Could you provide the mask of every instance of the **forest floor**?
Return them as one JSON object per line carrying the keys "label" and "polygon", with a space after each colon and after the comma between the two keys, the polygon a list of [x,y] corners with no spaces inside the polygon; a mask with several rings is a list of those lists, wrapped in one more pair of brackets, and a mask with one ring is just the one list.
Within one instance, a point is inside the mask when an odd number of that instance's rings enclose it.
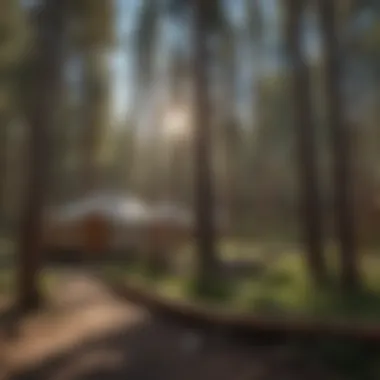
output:
{"label": "forest floor", "polygon": [[347,350],[340,356],[346,370],[335,368],[337,363],[326,360],[311,346],[306,349],[289,344],[267,345],[259,342],[243,345],[228,341],[214,332],[192,331],[185,327],[168,323],[131,304],[115,298],[101,282],[91,275],[72,271],[66,271],[56,275],[58,279],[48,292],[48,303],[45,309],[21,320],[3,318],[0,331],[0,378],[10,380],[98,380],[103,379],[156,380],[203,380],[274,380],[283,379],[336,380],[377,379],[379,374],[378,361],[368,362],[357,368],[364,358],[347,356]]}
{"label": "forest floor", "polygon": [[[292,342],[264,345],[262,341],[241,345],[213,332],[195,331],[185,327],[168,323],[140,308],[115,297],[97,277],[78,269],[47,269],[41,277],[44,291],[48,299],[46,307],[38,313],[20,320],[5,311],[14,289],[13,256],[0,254],[0,286],[1,290],[0,307],[4,312],[0,317],[0,380],[80,380],[102,379],[157,380],[215,379],[260,380],[296,379],[325,380],[375,380],[380,378],[380,350],[357,345],[349,345],[345,342]],[[272,274],[246,283],[246,288],[239,293],[242,298],[232,297],[228,306],[254,309],[242,295],[246,294],[248,300],[257,295],[284,300],[295,309],[303,305],[308,305],[308,294],[304,289],[305,272],[301,255],[291,247],[287,251],[281,247],[281,255],[247,245],[240,247],[234,246],[223,251],[223,258],[232,262],[254,257],[265,257]],[[153,281],[139,272],[121,265],[103,265],[96,268],[97,273],[120,280],[131,278],[172,297],[183,297],[183,284],[176,278],[168,277]],[[368,285],[378,290],[380,263],[378,255],[369,253],[363,260]],[[365,316],[371,318],[378,315],[379,305],[378,299],[365,301],[363,297],[351,304],[352,309],[365,310]],[[330,304],[334,306],[334,297],[329,297]],[[245,281],[237,283],[238,289]],[[340,306],[334,310],[344,311]]]}
{"label": "forest floor", "polygon": [[[317,290],[310,282],[302,251],[296,245],[281,243],[277,244],[237,240],[221,242],[218,248],[218,252],[225,266],[221,281],[216,286],[214,294],[210,297],[203,297],[195,292],[192,271],[195,253],[191,246],[186,247],[174,256],[175,269],[165,276],[152,276],[143,269],[141,265],[129,265],[124,262],[105,262],[94,265],[105,278],[112,281],[129,282],[159,293],[165,297],[190,300],[244,312],[261,313],[265,315],[285,315],[309,318],[341,318],[364,322],[380,322],[380,256],[377,249],[368,250],[360,252],[360,271],[363,276],[363,289],[354,296],[344,297],[337,283],[337,254],[334,247],[328,247],[326,254],[329,264],[331,281],[322,289]],[[15,286],[14,256],[7,240],[0,240],[0,293],[11,294]],[[49,289],[55,282],[55,267],[45,268],[40,277],[43,289]]]}

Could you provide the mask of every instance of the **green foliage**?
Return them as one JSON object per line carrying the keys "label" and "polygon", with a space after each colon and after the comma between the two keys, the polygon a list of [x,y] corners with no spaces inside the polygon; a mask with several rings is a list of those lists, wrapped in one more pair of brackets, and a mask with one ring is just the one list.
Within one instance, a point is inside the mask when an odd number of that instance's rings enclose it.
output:
{"label": "green foliage", "polygon": [[[203,8],[204,16],[207,21],[207,28],[209,33],[214,33],[220,31],[221,27],[224,23],[224,16],[222,8],[222,2],[219,0],[210,0],[206,2],[204,1],[198,1],[199,6]],[[167,0],[167,9],[170,15],[175,18],[182,19],[189,16],[189,11],[194,7],[194,2],[187,0]]]}
{"label": "green foliage", "polygon": [[30,45],[32,41],[32,35],[25,11],[22,8],[19,1],[13,0],[1,0],[0,5],[1,9],[0,18],[0,112],[14,112],[17,107],[17,103],[16,99],[20,76],[24,69],[23,64],[30,49]]}
{"label": "green foliage", "polygon": [[148,85],[151,84],[153,72],[154,55],[157,41],[159,8],[157,2],[153,2],[144,0],[138,18],[135,42],[136,65],[138,82],[136,86],[140,86],[142,90],[145,90]]}
{"label": "green foliage", "polygon": [[[114,268],[110,278],[121,280],[129,279],[132,283],[139,284],[164,296],[189,299],[238,311],[253,312],[270,316],[292,316],[318,318],[341,318],[348,320],[366,322],[377,322],[380,316],[380,283],[371,281],[371,278],[377,279],[377,274],[380,267],[380,261],[366,253],[364,259],[367,264],[364,269],[367,281],[362,290],[348,297],[341,292],[336,275],[336,249],[330,248],[328,253],[331,278],[324,288],[317,290],[310,281],[306,272],[302,252],[292,249],[283,249],[271,259],[269,253],[273,251],[274,247],[268,251],[262,246],[253,244],[249,242],[225,242],[220,248],[223,260],[232,261],[241,259],[254,258],[262,265],[263,270],[249,277],[237,276],[227,277],[223,274],[207,283],[207,288],[199,286],[199,282],[192,276],[192,264],[188,263],[189,272],[180,275],[170,274],[154,277],[145,271],[143,266],[137,265]],[[191,250],[187,250],[181,256],[193,255]],[[187,261],[186,256],[182,259]]]}
{"label": "green foliage", "polygon": [[263,32],[264,28],[264,24],[262,14],[259,3],[259,0],[245,0],[245,6],[247,14],[249,34],[250,38],[254,43],[259,44],[262,42]]}
{"label": "green foliage", "polygon": [[226,302],[232,297],[234,293],[233,288],[233,283],[228,281],[220,277],[205,282],[201,282],[197,279],[193,278],[186,281],[184,285],[184,295],[196,300],[203,302],[204,301],[214,303]]}
{"label": "green foliage", "polygon": [[0,5],[1,10],[0,17],[0,74],[4,73],[9,74],[9,70],[14,69],[14,65],[18,65],[25,54],[27,48],[30,43],[30,31],[28,26],[25,12],[22,8],[19,1],[13,0],[1,0]]}
{"label": "green foliage", "polygon": [[75,42],[78,47],[87,48],[88,46],[97,47],[108,47],[115,43],[115,35],[114,20],[116,12],[115,9],[115,0],[69,0],[68,5],[70,17],[72,18],[72,36]]}

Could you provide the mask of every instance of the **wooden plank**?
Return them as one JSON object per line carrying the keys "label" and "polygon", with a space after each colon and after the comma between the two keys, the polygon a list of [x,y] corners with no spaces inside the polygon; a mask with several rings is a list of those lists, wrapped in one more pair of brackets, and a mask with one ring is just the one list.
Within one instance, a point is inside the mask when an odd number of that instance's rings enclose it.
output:
{"label": "wooden plank", "polygon": [[110,286],[121,297],[145,307],[152,311],[188,324],[206,328],[214,328],[231,333],[240,333],[247,334],[264,333],[303,337],[331,337],[380,343],[380,323],[366,323],[362,321],[356,321],[333,318],[318,319],[314,318],[286,317],[273,317],[257,315],[250,313],[240,313],[201,305],[185,300],[171,300],[137,286],[115,284]]}

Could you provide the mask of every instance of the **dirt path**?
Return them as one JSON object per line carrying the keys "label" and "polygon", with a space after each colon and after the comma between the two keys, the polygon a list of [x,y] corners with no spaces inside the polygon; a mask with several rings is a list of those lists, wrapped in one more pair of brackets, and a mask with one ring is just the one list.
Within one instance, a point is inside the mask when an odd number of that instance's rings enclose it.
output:
{"label": "dirt path", "polygon": [[51,292],[49,309],[25,320],[18,325],[16,337],[2,337],[0,370],[4,372],[0,379],[77,380],[115,379],[142,380],[191,380],[195,379],[220,380],[281,380],[286,379],[335,380],[340,378],[331,376],[323,370],[321,363],[314,362],[304,354],[293,352],[286,347],[239,347],[181,327],[170,325],[153,317],[143,310],[117,299],[111,295],[103,285],[89,275],[71,272],[62,274],[59,281]]}

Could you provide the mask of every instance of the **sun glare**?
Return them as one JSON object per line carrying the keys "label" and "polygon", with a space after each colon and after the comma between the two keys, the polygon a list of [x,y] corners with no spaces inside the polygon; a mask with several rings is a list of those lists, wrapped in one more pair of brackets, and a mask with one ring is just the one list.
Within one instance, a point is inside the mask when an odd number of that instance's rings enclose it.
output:
{"label": "sun glare", "polygon": [[170,138],[181,138],[189,134],[190,130],[190,115],[188,111],[182,108],[178,108],[174,109],[170,109],[164,117],[164,130],[166,135]]}

